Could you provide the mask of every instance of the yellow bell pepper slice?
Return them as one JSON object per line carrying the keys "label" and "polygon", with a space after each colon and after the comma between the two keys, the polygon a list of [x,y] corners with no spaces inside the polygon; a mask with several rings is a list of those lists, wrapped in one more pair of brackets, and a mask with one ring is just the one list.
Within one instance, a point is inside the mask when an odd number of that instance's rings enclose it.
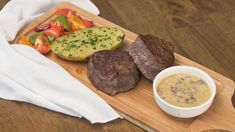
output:
{"label": "yellow bell pepper slice", "polygon": [[33,47],[33,46],[30,42],[28,38],[27,40],[27,37],[23,35],[20,36],[20,37],[23,44],[27,45],[31,47]]}
{"label": "yellow bell pepper slice", "polygon": [[82,21],[83,20],[80,20],[77,16],[73,15],[71,17],[72,29],[73,31],[86,28]]}

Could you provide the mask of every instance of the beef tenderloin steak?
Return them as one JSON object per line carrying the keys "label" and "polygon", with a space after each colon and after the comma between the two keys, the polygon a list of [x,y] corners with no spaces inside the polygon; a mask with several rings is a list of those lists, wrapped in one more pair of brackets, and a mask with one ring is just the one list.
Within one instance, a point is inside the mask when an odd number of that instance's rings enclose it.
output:
{"label": "beef tenderloin steak", "polygon": [[173,45],[169,42],[162,39],[160,39],[151,35],[139,35],[135,41],[132,44],[129,49],[129,53],[131,57],[135,60],[134,61],[141,72],[145,77],[153,81],[156,75],[161,71],[168,67],[172,66],[174,63],[174,49]]}
{"label": "beef tenderloin steak", "polygon": [[137,67],[132,58],[128,53],[127,51],[110,51],[107,50],[103,51],[99,51],[93,54],[90,58],[88,64],[88,77],[92,84],[98,89],[110,95],[114,95],[120,92],[124,92],[129,90],[135,87],[139,81],[140,79],[141,74]]}

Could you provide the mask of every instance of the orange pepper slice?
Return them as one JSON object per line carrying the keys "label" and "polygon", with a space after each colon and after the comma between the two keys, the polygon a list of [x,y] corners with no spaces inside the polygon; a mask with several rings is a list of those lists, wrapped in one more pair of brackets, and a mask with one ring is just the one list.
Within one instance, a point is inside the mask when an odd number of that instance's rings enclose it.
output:
{"label": "orange pepper slice", "polygon": [[75,30],[82,29],[86,28],[84,24],[83,25],[83,21],[79,19],[79,18],[74,15],[73,14],[71,18],[72,28],[73,32]]}
{"label": "orange pepper slice", "polygon": [[22,35],[20,37],[23,44],[27,45],[31,47],[33,47],[33,46],[27,38],[26,36]]}

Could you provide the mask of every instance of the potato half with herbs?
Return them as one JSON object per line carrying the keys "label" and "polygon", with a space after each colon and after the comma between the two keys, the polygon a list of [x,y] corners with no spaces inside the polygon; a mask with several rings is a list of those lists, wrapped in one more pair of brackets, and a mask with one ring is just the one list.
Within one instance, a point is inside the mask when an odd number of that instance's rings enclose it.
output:
{"label": "potato half with herbs", "polygon": [[77,31],[61,37],[56,39],[52,44],[51,49],[54,53],[63,58],[67,60],[76,61],[82,61],[87,60],[89,56],[93,54],[95,52],[103,50],[113,50],[119,47],[123,40],[125,35],[124,32],[116,28],[110,27],[98,27],[94,28],[89,28]]}

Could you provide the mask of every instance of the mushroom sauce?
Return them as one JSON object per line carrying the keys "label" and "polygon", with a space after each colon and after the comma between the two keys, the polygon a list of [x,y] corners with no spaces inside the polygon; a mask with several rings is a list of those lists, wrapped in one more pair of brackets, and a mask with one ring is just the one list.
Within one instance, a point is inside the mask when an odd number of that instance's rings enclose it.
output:
{"label": "mushroom sauce", "polygon": [[204,103],[205,102],[209,99],[211,94],[210,89],[207,83],[203,80],[202,79],[192,75],[188,74],[173,74],[163,79],[159,84],[157,89],[157,93],[159,94],[162,99],[171,104],[176,106],[185,107],[190,107],[197,106]]}

